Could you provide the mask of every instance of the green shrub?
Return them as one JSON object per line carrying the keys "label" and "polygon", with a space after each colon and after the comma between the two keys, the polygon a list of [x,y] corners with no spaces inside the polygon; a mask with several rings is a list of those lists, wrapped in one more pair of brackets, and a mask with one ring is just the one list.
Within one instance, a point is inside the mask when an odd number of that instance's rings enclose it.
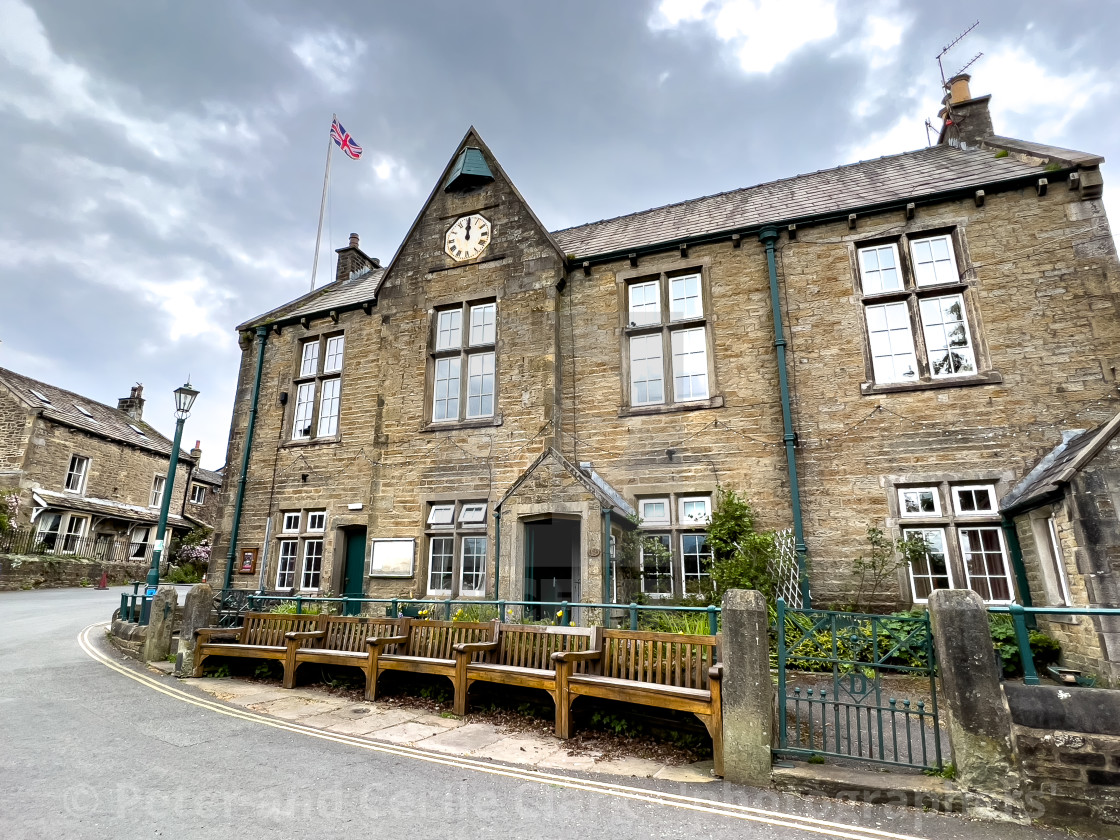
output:
{"label": "green shrub", "polygon": [[[1023,667],[1013,622],[1009,615],[1001,614],[989,614],[989,621],[996,652],[1000,658],[1004,675],[1008,677],[1017,677],[1023,675]],[[1058,641],[1038,630],[1029,630],[1028,637],[1036,671],[1041,672],[1050,665],[1056,664],[1060,660],[1061,649]]]}
{"label": "green shrub", "polygon": [[460,605],[451,616],[451,620],[455,622],[482,622],[491,621],[499,618],[499,613],[496,606],[480,604],[476,605]]}
{"label": "green shrub", "polygon": [[269,612],[273,614],[289,614],[318,615],[330,611],[329,607],[318,603],[303,603],[299,608],[297,613],[297,602],[293,600],[281,602],[272,608]]}
{"label": "green shrub", "polygon": [[777,585],[770,571],[777,554],[777,546],[774,533],[757,531],[755,515],[750,504],[733,490],[720,487],[717,492],[708,529],[708,545],[713,555],[710,569],[713,586],[712,603],[718,603],[717,595],[730,589],[753,589],[762,593],[769,602],[774,600]]}

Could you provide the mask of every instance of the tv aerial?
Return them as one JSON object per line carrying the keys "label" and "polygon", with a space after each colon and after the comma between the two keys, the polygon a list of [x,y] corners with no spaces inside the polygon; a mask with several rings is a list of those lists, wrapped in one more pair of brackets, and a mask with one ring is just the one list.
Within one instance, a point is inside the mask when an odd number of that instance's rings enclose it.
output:
{"label": "tv aerial", "polygon": [[[944,47],[936,57],[938,63],[943,87],[947,86],[948,82],[944,70],[943,59],[946,54],[958,44],[978,26],[981,21],[977,20],[975,22]],[[954,77],[961,74],[984,54],[980,51],[970,60],[953,74],[950,78]]]}

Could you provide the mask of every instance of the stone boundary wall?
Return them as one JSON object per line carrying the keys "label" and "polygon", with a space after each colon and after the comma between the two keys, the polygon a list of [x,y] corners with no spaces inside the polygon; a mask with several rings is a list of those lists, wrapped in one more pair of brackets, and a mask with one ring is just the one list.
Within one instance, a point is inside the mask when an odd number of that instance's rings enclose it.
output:
{"label": "stone boundary wall", "polygon": [[25,589],[96,586],[103,572],[107,574],[110,585],[118,585],[145,578],[149,566],[145,563],[128,563],[95,561],[46,555],[18,555],[0,554],[0,591],[9,591]]}
{"label": "stone boundary wall", "polygon": [[1004,687],[1012,722],[1012,737],[1021,772],[1025,809],[1035,818],[1055,826],[1111,837],[1120,837],[1120,692],[1100,689],[1064,688],[1046,685],[1031,686],[1006,683]]}

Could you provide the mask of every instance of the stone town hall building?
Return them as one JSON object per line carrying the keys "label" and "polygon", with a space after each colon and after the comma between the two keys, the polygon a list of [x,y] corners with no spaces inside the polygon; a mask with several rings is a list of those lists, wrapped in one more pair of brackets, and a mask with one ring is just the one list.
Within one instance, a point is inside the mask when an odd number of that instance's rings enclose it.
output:
{"label": "stone town hall building", "polygon": [[[227,554],[235,559],[233,586],[313,593],[599,601],[632,594],[680,596],[706,584],[705,524],[718,486],[749,497],[764,527],[794,527],[802,536],[815,604],[851,602],[855,585],[851,563],[867,550],[866,529],[923,533],[933,548],[924,566],[901,572],[889,600],[921,603],[932,587],[970,586],[992,602],[1009,601],[1027,580],[999,512],[1000,500],[1069,429],[1096,427],[1115,413],[1120,346],[1120,271],[1102,203],[1101,157],[997,136],[984,97],[971,98],[966,76],[953,80],[940,141],[927,148],[549,232],[473,128],[462,140],[391,262],[384,266],[361,251],[357,235],[338,254],[337,280],[240,326],[243,354],[229,448],[224,511],[211,579],[222,585]],[[635,517],[669,549],[670,561],[647,557],[628,584],[608,562],[609,545]]]}

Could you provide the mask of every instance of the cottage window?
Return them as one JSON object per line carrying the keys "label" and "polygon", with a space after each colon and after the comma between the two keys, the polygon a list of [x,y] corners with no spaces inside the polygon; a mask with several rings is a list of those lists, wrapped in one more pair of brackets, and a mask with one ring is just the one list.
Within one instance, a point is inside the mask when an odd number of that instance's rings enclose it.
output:
{"label": "cottage window", "polygon": [[341,403],[341,374],[344,360],[345,336],[337,335],[322,336],[304,341],[301,348],[299,369],[294,384],[296,393],[291,437],[293,441],[336,438],[339,433],[339,422]]}
{"label": "cottage window", "polygon": [[298,540],[281,540],[279,544],[279,556],[276,583],[276,588],[280,590],[288,590],[294,588],[294,583],[298,550]]}
{"label": "cottage window", "polygon": [[300,587],[301,591],[314,591],[320,589],[323,554],[323,539],[309,539],[304,541],[304,550],[302,574]]}
{"label": "cottage window", "polygon": [[708,400],[711,394],[709,338],[702,275],[694,271],[682,274],[640,278],[626,285],[625,353],[628,364],[628,403],[632,408],[694,403]]}
{"label": "cottage window", "polygon": [[[925,603],[933,590],[961,586],[973,589],[988,603],[1008,603],[1013,597],[1009,558],[1000,524],[995,485],[942,482],[919,486],[896,487],[892,492],[898,500],[898,515],[904,522],[901,532],[902,538],[921,537],[927,545],[924,557],[911,563],[908,568],[910,595],[915,603]],[[942,499],[952,499],[952,505],[942,505]]]}
{"label": "cottage window", "polygon": [[310,510],[306,511],[286,511],[281,514],[281,537],[278,541],[276,576],[276,589],[283,590],[315,591],[321,589],[324,548],[324,536],[326,529],[326,510]]}
{"label": "cottage window", "polygon": [[166,482],[165,476],[161,475],[156,475],[153,480],[149,503],[149,507],[158,508],[161,506]]}
{"label": "cottage window", "polygon": [[917,603],[925,603],[934,589],[953,588],[953,580],[952,571],[948,561],[945,542],[945,531],[941,528],[925,528],[921,529],[903,529],[903,538],[919,536],[924,539],[927,548],[923,559],[909,566],[909,575],[912,598]]}
{"label": "cottage window", "polygon": [[712,556],[707,535],[702,529],[711,522],[711,497],[706,495],[676,494],[663,497],[639,498],[639,572],[641,592],[652,597],[668,597],[679,591],[685,594],[700,594],[711,590],[710,568]]}
{"label": "cottage window", "polygon": [[857,257],[871,371],[874,383],[880,385],[931,382],[978,374],[978,357],[968,315],[968,284],[962,278],[956,261],[953,237],[949,234],[904,238],[908,243],[909,264],[900,259],[899,243],[874,244],[858,248]]}
{"label": "cottage window", "polygon": [[934,487],[899,488],[898,494],[901,517],[941,516],[940,498],[938,488]]}
{"label": "cottage window", "polygon": [[154,530],[149,526],[137,526],[132,532],[130,540],[129,555],[131,559],[140,560],[147,560],[149,556],[151,538]]}
{"label": "cottage window", "polygon": [[78,553],[81,541],[85,535],[86,529],[89,523],[89,518],[87,517],[70,514],[66,526],[61,549],[65,553]]}
{"label": "cottage window", "polygon": [[427,589],[428,595],[475,596],[484,595],[487,552],[486,521],[487,503],[475,501],[437,502],[430,504],[426,521],[428,533],[429,559]]}
{"label": "cottage window", "polygon": [[90,458],[78,455],[73,455],[70,462],[65,481],[65,491],[80,494],[84,494],[89,468]]}
{"label": "cottage window", "polygon": [[81,548],[81,541],[85,535],[89,522],[89,517],[68,513],[56,513],[52,512],[41,515],[37,532],[40,550],[53,553],[77,553]]}
{"label": "cottage window", "polygon": [[190,495],[190,503],[197,505],[201,505],[205,503],[206,490],[206,486],[199,484],[192,484]]}
{"label": "cottage window", "polygon": [[[496,339],[497,319],[496,302],[479,302],[459,305],[437,311],[433,319],[432,358],[432,422],[441,423],[484,419],[494,416],[496,399]],[[464,330],[464,317],[468,326]]]}

